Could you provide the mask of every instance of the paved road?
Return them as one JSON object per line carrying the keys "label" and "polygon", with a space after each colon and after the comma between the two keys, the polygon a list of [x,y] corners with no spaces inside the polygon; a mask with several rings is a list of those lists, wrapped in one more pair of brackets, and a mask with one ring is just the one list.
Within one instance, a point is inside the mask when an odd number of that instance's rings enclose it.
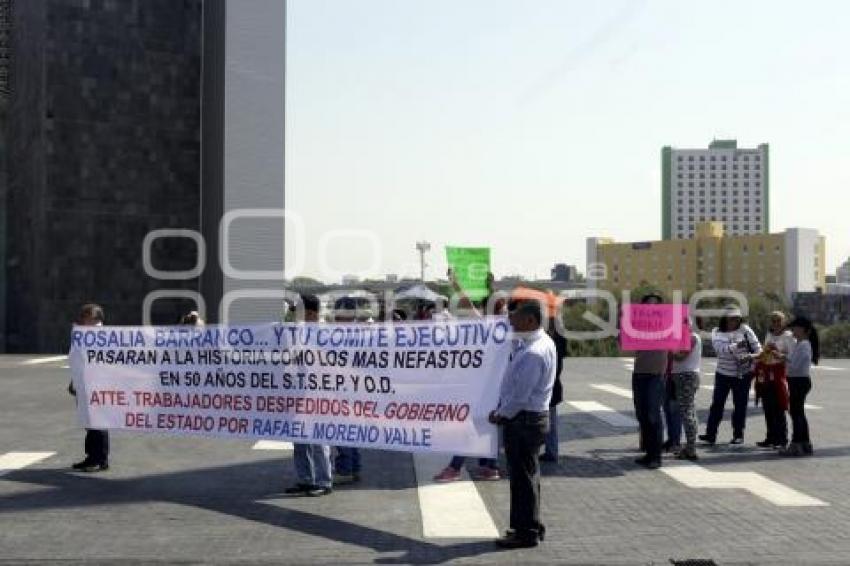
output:
{"label": "paved road", "polygon": [[[466,482],[452,486],[428,486],[426,471],[443,463],[391,452],[365,452],[363,483],[318,499],[286,497],[282,490],[293,481],[290,451],[254,449],[254,443],[114,434],[111,471],[89,476],[70,472],[68,466],[81,456],[82,434],[75,421],[72,399],[64,391],[69,376],[63,359],[2,356],[0,368],[0,562],[52,561],[113,563],[117,561],[203,563],[465,563],[670,564],[670,560],[707,559],[719,564],[850,564],[850,446],[845,416],[850,414],[850,361],[826,360],[816,372],[810,417],[817,456],[800,460],[784,460],[751,445],[765,434],[759,408],[750,411],[747,446],[735,449],[724,446],[704,451],[698,467],[666,462],[661,472],[638,469],[633,463],[636,435],[632,423],[628,361],[620,359],[570,359],[564,371],[568,404],[561,405],[562,460],[545,468],[544,512],[548,530],[546,543],[537,549],[510,553],[498,552],[483,535],[506,527],[508,490],[506,482]],[[703,388],[698,399],[703,421],[711,393]],[[713,384],[711,360],[705,363],[703,384]],[[721,429],[721,439],[731,436],[727,420]]]}

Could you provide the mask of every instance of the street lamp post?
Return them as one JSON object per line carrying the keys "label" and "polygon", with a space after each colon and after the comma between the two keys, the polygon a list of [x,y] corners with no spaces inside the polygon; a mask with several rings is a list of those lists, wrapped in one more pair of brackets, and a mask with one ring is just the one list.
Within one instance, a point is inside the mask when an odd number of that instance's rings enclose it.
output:
{"label": "street lamp post", "polygon": [[425,258],[425,252],[429,251],[431,247],[430,243],[425,241],[420,241],[416,243],[416,248],[420,256],[420,279],[424,284],[425,278],[425,269],[426,265]]}

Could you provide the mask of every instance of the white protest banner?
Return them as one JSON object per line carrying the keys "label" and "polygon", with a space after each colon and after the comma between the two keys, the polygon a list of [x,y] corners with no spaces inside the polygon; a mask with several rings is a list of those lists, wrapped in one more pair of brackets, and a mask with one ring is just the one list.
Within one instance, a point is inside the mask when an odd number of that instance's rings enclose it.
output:
{"label": "white protest banner", "polygon": [[131,430],[176,434],[269,439],[417,452],[438,452],[474,456],[494,456],[497,452],[497,429],[486,420],[498,401],[500,382],[509,358],[511,334],[507,320],[499,316],[448,321],[375,324],[270,324],[254,326],[73,327],[70,359],[81,421],[86,428]]}

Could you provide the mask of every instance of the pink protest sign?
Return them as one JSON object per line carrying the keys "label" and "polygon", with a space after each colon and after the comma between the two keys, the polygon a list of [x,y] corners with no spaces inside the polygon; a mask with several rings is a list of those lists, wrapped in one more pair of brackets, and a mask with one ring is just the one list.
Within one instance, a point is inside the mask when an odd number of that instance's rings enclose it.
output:
{"label": "pink protest sign", "polygon": [[691,337],[688,320],[688,306],[677,304],[633,304],[624,307],[621,319],[620,342],[620,349],[626,351],[654,350],[677,351],[688,351],[691,347]]}

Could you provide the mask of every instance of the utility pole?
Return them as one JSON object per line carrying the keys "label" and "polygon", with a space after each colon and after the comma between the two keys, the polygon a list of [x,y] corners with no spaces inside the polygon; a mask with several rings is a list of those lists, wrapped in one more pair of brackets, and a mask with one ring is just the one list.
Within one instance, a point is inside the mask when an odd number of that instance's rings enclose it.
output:
{"label": "utility pole", "polygon": [[420,241],[416,243],[416,248],[420,256],[420,279],[424,284],[425,278],[425,269],[426,265],[425,258],[425,253],[431,249],[430,243],[425,241]]}

